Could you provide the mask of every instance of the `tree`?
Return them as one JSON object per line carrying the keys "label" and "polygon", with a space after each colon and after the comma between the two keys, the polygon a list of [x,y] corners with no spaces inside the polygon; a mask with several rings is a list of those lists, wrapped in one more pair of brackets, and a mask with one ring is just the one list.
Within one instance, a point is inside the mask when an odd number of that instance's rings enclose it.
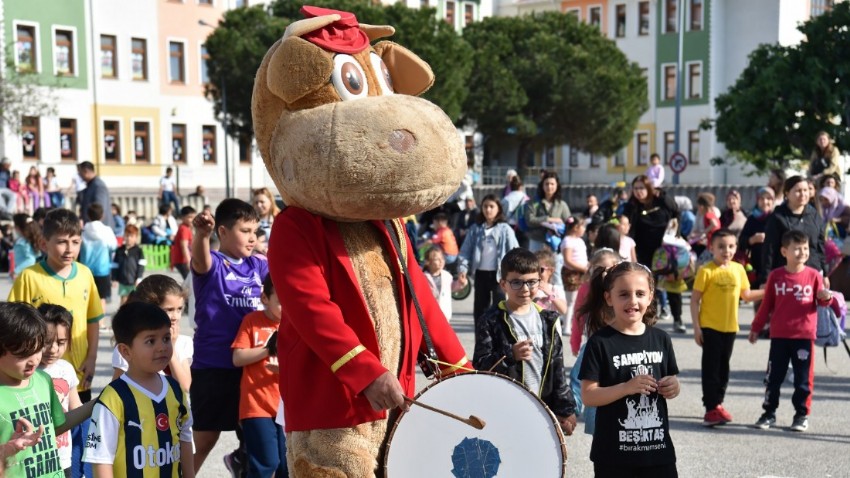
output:
{"label": "tree", "polygon": [[571,15],[551,12],[518,17],[492,17],[465,27],[464,37],[474,50],[473,72],[469,82],[470,93],[464,105],[465,120],[474,122],[483,134],[499,138],[513,137],[518,143],[517,168],[524,168],[527,153],[534,143],[549,144],[567,143],[584,151],[601,154],[614,154],[628,143],[639,118],[648,108],[647,83],[638,65],[629,61],[612,40],[606,39],[596,27],[584,24]]}
{"label": "tree", "polygon": [[850,44],[850,3],[836,3],[831,11],[807,21],[798,28],[806,37],[798,46],[762,45],[750,54],[748,65],[728,92],[718,96],[715,102],[717,117],[714,123],[718,138],[732,155],[762,171],[774,167],[786,167],[789,160],[807,157],[818,131],[827,131],[835,140],[840,150],[846,151],[850,146],[850,60],[846,53],[846,45]]}
{"label": "tree", "polygon": [[350,12],[355,14],[359,22],[374,25],[392,25],[397,32],[389,39],[409,49],[418,55],[431,66],[436,78],[435,85],[422,96],[439,106],[456,123],[461,116],[461,108],[468,92],[467,83],[472,67],[472,49],[449,24],[436,17],[436,10],[432,8],[411,9],[400,3],[389,6],[357,0],[278,0],[270,6],[274,15],[292,21],[303,18],[299,9],[306,4]]}
{"label": "tree", "polygon": [[226,88],[227,97],[228,121],[224,126],[229,135],[236,136],[241,146],[250,145],[253,138],[251,103],[255,75],[269,47],[282,37],[288,22],[282,19],[272,17],[261,5],[248,8],[240,8],[227,11],[219,25],[207,39],[205,44],[210,58],[208,64],[209,82],[205,89],[206,95],[213,100],[216,116],[223,120],[222,94]]}
{"label": "tree", "polygon": [[0,73],[0,121],[0,127],[8,127],[15,133],[21,133],[21,122],[23,117],[51,116],[56,114],[56,99],[54,95],[54,86],[40,84],[38,76],[34,73],[18,72],[13,62],[9,61],[5,70]]}

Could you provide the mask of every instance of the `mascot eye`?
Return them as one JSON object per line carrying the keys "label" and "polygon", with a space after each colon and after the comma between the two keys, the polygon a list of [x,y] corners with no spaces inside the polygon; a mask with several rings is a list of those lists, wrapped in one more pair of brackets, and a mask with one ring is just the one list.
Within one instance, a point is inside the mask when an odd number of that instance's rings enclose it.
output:
{"label": "mascot eye", "polygon": [[332,82],[337,92],[343,101],[364,98],[368,95],[368,86],[365,73],[357,61],[350,55],[339,54],[334,57],[334,70],[332,74]]}
{"label": "mascot eye", "polygon": [[393,82],[389,71],[383,60],[375,53],[373,51],[370,55],[370,60],[382,91],[383,95],[387,95],[394,94]]}

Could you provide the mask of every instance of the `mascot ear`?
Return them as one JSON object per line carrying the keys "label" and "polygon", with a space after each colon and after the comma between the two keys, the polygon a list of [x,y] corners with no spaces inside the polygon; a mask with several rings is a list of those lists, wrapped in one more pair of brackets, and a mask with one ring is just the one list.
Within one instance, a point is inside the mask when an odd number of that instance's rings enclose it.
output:
{"label": "mascot ear", "polygon": [[332,74],[334,65],[332,57],[321,48],[299,37],[291,36],[284,39],[272,55],[268,66],[267,85],[271,92],[289,104],[316,90],[327,83]]}
{"label": "mascot ear", "polygon": [[434,75],[429,65],[411,51],[395,43],[388,41],[381,41],[374,46],[376,53],[382,58],[388,69],[392,78],[393,86],[396,93],[417,96],[428,90],[434,84]]}

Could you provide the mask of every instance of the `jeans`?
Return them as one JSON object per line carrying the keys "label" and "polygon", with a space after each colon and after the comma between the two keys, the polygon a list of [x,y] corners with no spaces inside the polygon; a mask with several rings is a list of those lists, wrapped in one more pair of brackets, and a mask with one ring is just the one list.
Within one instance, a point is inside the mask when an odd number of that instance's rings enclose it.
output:
{"label": "jeans", "polygon": [[11,190],[7,188],[0,188],[0,211],[10,214],[14,213],[16,209],[17,194]]}
{"label": "jeans", "polygon": [[159,205],[165,205],[174,204],[174,213],[179,216],[180,208],[180,201],[178,196],[172,191],[163,191],[161,200]]}
{"label": "jeans", "polygon": [[51,206],[54,207],[60,208],[64,206],[64,194],[58,191],[56,192],[49,192],[47,193],[49,197]]}
{"label": "jeans", "polygon": [[702,379],[703,401],[705,407],[708,412],[723,403],[729,379],[730,361],[733,349],[736,333],[732,332],[721,332],[703,327],[702,365]]}
{"label": "jeans", "polygon": [[585,429],[585,434],[594,435],[595,427],[596,407],[585,406],[581,396],[581,382],[579,375],[585,351],[586,343],[581,345],[581,348],[575,362],[570,372],[570,386],[574,396],[576,404],[576,415],[584,415]]}
{"label": "jeans", "polygon": [[275,422],[273,418],[250,418],[242,420],[242,427],[248,459],[248,478],[268,478],[273,476],[282,477],[288,476],[286,457],[286,441],[283,428]]}

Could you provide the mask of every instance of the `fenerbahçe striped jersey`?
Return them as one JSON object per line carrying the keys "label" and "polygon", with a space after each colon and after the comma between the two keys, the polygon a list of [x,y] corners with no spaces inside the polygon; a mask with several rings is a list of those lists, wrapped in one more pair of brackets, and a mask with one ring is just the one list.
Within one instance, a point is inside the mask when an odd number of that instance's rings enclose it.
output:
{"label": "fenerbah\u00e7e striped jersey", "polygon": [[[91,271],[84,265],[77,262],[72,263],[70,274],[65,278],[60,276],[48,265],[45,259],[25,269],[16,279],[7,300],[11,302],[26,302],[37,308],[43,304],[52,304],[62,306],[72,314],[73,319],[69,333],[71,341],[63,358],[72,364],[77,372],[79,382],[78,391],[86,380],[79,371],[86,357],[89,347],[87,336],[88,324],[97,323],[103,316],[102,306]],[[97,348],[97,343],[91,345]]]}
{"label": "fenerbah\u00e7e striped jersey", "polygon": [[154,395],[124,374],[105,388],[94,407],[82,461],[95,464],[112,464],[114,478],[178,478],[182,476],[181,461],[181,442],[192,443],[192,418],[179,385],[172,377],[161,376],[163,386],[160,394]]}

